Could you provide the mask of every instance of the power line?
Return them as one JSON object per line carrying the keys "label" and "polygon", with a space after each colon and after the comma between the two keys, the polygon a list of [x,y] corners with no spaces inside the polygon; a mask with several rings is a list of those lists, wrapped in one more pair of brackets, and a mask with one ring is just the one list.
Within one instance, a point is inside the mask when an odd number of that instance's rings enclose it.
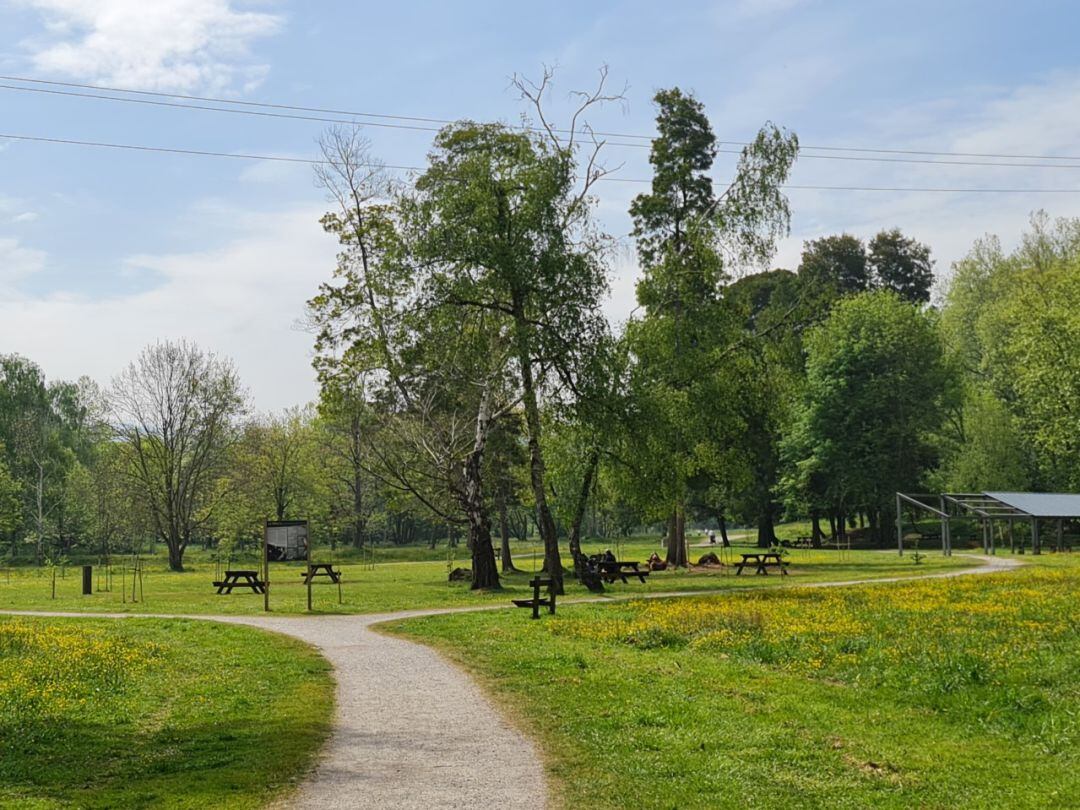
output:
{"label": "power line", "polygon": [[[60,145],[74,145],[88,147],[155,153],[177,154],[190,156],[293,163],[312,165],[331,165],[330,161],[318,159],[233,152],[116,143],[4,133],[0,133],[0,139],[4,139]],[[1069,194],[1080,193],[1080,188],[999,188],[903,187],[846,186],[787,184],[781,187],[790,190],[811,190],[834,191],[957,193],[1058,193]],[[381,168],[404,171],[424,171],[424,167],[417,166],[371,163],[362,165],[369,168]],[[605,176],[601,181],[643,184],[650,184],[651,180],[636,178],[624,178]]]}
{"label": "power line", "polygon": [[[214,97],[129,89],[102,85],[39,79],[40,78],[0,75],[0,81],[15,81],[24,83],[128,94],[142,96],[224,104],[248,109],[230,109],[197,105],[158,102],[154,105],[221,112],[254,114],[266,117],[334,123],[358,123],[351,119],[326,118],[319,116],[259,113],[254,108],[380,119],[386,121],[408,121],[414,124],[392,124],[365,122],[368,126],[436,132],[442,126],[454,123],[451,119],[366,112],[265,102],[257,102]],[[864,147],[802,145],[804,150],[852,153],[1021,160],[1080,161],[1080,156],[1044,155],[945,151]],[[36,88],[0,85],[4,89],[28,92],[50,92],[54,94],[135,103],[149,103],[144,99],[137,99],[79,93],[66,93]],[[609,143],[614,146],[649,148],[653,136],[631,133],[596,131],[596,136],[640,140],[644,143]],[[977,163],[954,161],[925,161],[933,164],[982,165],[1010,167],[1066,168],[1057,164],[1042,166],[1037,164]],[[718,145],[747,146],[747,141],[717,140]],[[833,156],[804,154],[800,157],[827,159],[842,159]],[[842,158],[869,161],[877,159],[868,157]],[[738,154],[741,150],[721,150],[722,153]],[[522,129],[543,132],[540,128],[527,126]],[[567,134],[570,130],[554,128],[555,132]],[[439,126],[419,126],[415,124],[434,124]],[[892,160],[887,162],[923,162]]]}
{"label": "power line", "polygon": [[[42,88],[30,88],[0,83],[0,89],[11,90],[85,99],[112,101],[160,107],[216,112],[265,118],[310,121],[325,123],[356,124],[354,120],[258,110],[239,109],[138,98],[133,98]],[[1037,163],[993,162],[970,160],[941,160],[926,158],[894,157],[876,157],[861,155],[823,155],[800,152],[801,159],[911,164],[1026,168],[1080,169],[1080,163]],[[438,127],[377,122],[362,122],[363,126],[416,131],[439,132]],[[607,146],[622,146],[640,148],[649,148],[649,144],[641,143],[607,142]],[[741,150],[719,148],[716,152],[730,154],[741,154]]]}

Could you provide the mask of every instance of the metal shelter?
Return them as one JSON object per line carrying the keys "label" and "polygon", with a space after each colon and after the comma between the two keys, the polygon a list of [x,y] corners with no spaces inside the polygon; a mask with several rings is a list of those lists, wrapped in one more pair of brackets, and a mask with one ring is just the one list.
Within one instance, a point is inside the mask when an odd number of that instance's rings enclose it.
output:
{"label": "metal shelter", "polygon": [[899,554],[903,554],[902,506],[906,504],[940,517],[942,551],[947,557],[952,555],[952,534],[951,519],[957,517],[976,518],[981,525],[983,548],[986,553],[996,554],[993,532],[994,523],[1002,521],[1007,523],[1010,549],[1014,551],[1013,528],[1016,520],[1031,526],[1032,553],[1041,554],[1040,521],[1054,520],[1056,529],[1056,548],[1061,549],[1063,545],[1064,524],[1065,520],[1080,520],[1080,494],[1066,493],[991,492],[973,493],[942,493],[935,495],[916,493],[907,494],[896,492],[897,537]]}

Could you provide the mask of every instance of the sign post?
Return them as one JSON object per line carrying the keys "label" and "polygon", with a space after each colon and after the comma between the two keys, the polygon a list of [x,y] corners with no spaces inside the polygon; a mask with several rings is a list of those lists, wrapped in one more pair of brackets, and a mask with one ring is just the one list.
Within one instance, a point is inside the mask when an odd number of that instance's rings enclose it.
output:
{"label": "sign post", "polygon": [[313,580],[311,564],[311,546],[310,541],[306,543],[306,572],[307,608],[309,613],[312,609],[312,580]]}
{"label": "sign post", "polygon": [[269,562],[306,561],[307,610],[311,610],[312,599],[311,584],[311,556],[308,521],[304,520],[265,521],[263,552],[264,568],[264,578],[267,588],[266,607],[269,611]]}
{"label": "sign post", "polygon": [[269,536],[269,522],[264,522],[264,539],[262,551],[263,555],[264,597],[264,612],[270,612],[269,597],[270,582],[269,579],[269,568],[268,564],[269,560],[268,554]]}

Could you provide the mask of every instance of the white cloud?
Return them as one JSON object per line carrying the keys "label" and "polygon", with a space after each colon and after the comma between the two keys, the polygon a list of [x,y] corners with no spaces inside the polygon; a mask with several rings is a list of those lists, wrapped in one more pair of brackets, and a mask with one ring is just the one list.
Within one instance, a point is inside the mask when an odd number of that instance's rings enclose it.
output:
{"label": "white cloud", "polygon": [[197,90],[224,91],[238,82],[245,88],[258,81],[269,68],[251,61],[249,47],[253,40],[278,32],[283,18],[266,12],[236,10],[233,0],[22,0],[23,4],[42,12],[46,33],[23,43],[30,49],[32,62],[38,71],[139,89],[192,91]]}
{"label": "white cloud", "polygon": [[6,298],[10,297],[16,284],[29,276],[42,270],[45,264],[46,254],[42,251],[22,246],[18,240],[10,237],[0,237],[0,295]]}
{"label": "white cloud", "polygon": [[[85,373],[105,384],[131,360],[142,347],[158,339],[191,339],[206,349],[233,359],[258,408],[275,409],[312,400],[317,391],[310,363],[312,336],[296,329],[306,302],[333,270],[336,245],[320,230],[318,210],[296,210],[283,213],[244,216],[235,212],[244,232],[220,249],[188,253],[130,256],[125,267],[148,270],[163,281],[152,289],[106,298],[54,294],[44,297],[0,295],[0,346],[34,359],[54,378],[74,379]],[[4,267],[4,242],[0,239],[0,267]]]}
{"label": "white cloud", "polygon": [[25,211],[12,217],[11,222],[16,224],[23,223],[27,223],[35,221],[39,218],[39,214],[37,212],[29,211]]}

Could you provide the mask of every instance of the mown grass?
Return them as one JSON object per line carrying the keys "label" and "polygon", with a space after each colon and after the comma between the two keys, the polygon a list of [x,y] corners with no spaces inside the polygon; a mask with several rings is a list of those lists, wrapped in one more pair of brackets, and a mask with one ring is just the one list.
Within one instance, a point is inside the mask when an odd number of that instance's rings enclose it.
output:
{"label": "mown grass", "polygon": [[[211,583],[217,576],[215,563],[202,555],[191,554],[184,573],[169,572],[161,555],[145,560],[142,590],[136,589],[137,602],[131,602],[132,577],[121,578],[128,560],[116,560],[112,590],[82,596],[78,569],[68,568],[65,576],[56,578],[56,599],[52,598],[52,581],[49,569],[22,567],[0,571],[0,609],[183,614],[249,614],[263,611],[263,596],[237,589],[230,595],[217,595]],[[373,569],[356,563],[339,564],[344,573],[340,599],[337,587],[322,582],[313,588],[314,613],[375,613],[399,610],[509,603],[510,599],[532,593],[527,584],[541,564],[538,556],[528,556],[537,549],[523,544],[515,560],[521,573],[504,576],[502,591],[473,592],[467,583],[448,583],[446,560],[377,562]],[[973,564],[959,556],[947,558],[929,552],[917,568],[909,557],[875,551],[797,550],[790,552],[790,581],[801,582],[911,575]],[[751,588],[777,584],[778,576],[733,576],[731,567],[655,572],[644,586],[636,581],[609,587],[606,594],[613,596],[672,591]],[[282,614],[306,612],[306,590],[301,583],[302,563],[271,564],[271,609]],[[658,547],[657,540],[635,539],[613,546],[621,559],[645,560]],[[566,585],[568,599],[591,595],[569,576]],[[232,561],[233,568],[257,568],[254,557]],[[691,548],[691,559],[695,562],[705,553],[719,549]],[[453,565],[468,567],[469,562],[462,548]],[[588,552],[606,548],[603,542],[585,544]],[[737,544],[732,553],[751,549]]]}
{"label": "mown grass", "polygon": [[17,808],[149,808],[260,807],[287,790],[306,773],[329,730],[334,685],[326,661],[301,643],[258,630],[196,621],[135,619],[122,621],[0,617],[0,806]]}
{"label": "mown grass", "polygon": [[1080,783],[1080,625],[1075,611],[1080,590],[1080,558],[1053,554],[1015,572],[955,579],[821,589],[778,589],[695,598],[565,608],[537,623],[522,615],[458,614],[399,622],[387,628],[435,646],[477,674],[500,702],[540,739],[561,805],[603,808],[824,807],[1038,808],[1076,806]]}

